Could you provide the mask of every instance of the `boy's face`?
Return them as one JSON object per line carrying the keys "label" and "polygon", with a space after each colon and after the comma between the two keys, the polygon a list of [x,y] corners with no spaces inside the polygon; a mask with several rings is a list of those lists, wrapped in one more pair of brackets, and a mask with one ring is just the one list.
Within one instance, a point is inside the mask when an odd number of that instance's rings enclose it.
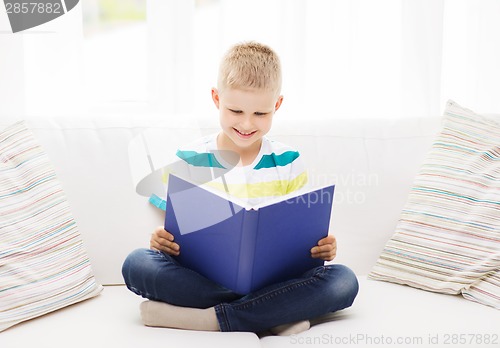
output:
{"label": "boy's face", "polygon": [[239,89],[227,88],[219,94],[218,89],[212,88],[212,98],[216,106],[219,110],[220,118],[220,123],[223,133],[223,143],[236,146],[235,150],[259,150],[262,137],[269,132],[271,128],[273,115],[278,110],[281,105],[283,98],[282,96],[276,97],[274,92],[258,89]]}

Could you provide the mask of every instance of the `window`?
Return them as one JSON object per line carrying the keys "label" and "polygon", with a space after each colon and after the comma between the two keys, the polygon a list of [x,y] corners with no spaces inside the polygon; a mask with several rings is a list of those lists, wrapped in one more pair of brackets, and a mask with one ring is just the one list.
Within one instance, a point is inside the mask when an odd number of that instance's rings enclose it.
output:
{"label": "window", "polygon": [[[198,117],[213,117],[214,110],[209,89],[215,85],[219,60],[229,46],[239,41],[256,40],[271,45],[281,57],[284,75],[283,84],[284,103],[279,112],[289,118],[346,118],[439,116],[448,98],[479,111],[494,112],[499,109],[500,51],[500,3],[496,0],[244,0],[84,0],[65,15],[26,32],[2,36],[0,43],[1,52],[10,52],[0,60],[2,114],[64,116],[126,113],[188,114]],[[0,26],[7,31],[8,21],[5,14],[0,19]]]}
{"label": "window", "polygon": [[88,103],[88,112],[104,112],[111,113],[137,112],[147,107],[148,91],[147,81],[148,73],[148,35],[146,17],[147,0],[86,0],[82,2],[83,12],[83,31],[84,35],[83,48],[84,94]]}

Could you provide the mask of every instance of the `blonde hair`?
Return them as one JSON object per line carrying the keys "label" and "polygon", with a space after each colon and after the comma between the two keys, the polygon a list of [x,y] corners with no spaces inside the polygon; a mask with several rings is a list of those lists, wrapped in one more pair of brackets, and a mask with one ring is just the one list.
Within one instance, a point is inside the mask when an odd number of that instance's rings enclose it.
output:
{"label": "blonde hair", "polygon": [[223,58],[219,68],[218,83],[218,89],[222,92],[226,87],[233,88],[254,88],[267,90],[275,92],[278,97],[281,91],[281,66],[279,58],[275,52],[268,46],[252,41],[234,45],[228,50]]}

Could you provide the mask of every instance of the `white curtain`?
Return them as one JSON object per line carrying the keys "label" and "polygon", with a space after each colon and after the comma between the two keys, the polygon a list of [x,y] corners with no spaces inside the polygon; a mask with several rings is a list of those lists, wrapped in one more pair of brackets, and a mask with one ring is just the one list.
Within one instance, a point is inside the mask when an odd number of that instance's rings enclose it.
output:
{"label": "white curtain", "polygon": [[[210,84],[214,84],[217,59],[233,43],[244,40],[258,40],[270,45],[280,53],[284,70],[284,89],[285,103],[280,111],[288,117],[315,118],[329,117],[390,118],[424,116],[435,117],[440,115],[447,99],[453,99],[465,106],[487,112],[500,112],[500,20],[500,1],[493,0],[254,0],[220,0],[212,10],[200,8],[195,23],[194,45],[199,51],[194,55],[196,98],[207,97]],[[202,107],[201,112],[209,107],[210,101],[206,98],[193,104]]]}
{"label": "white curtain", "polygon": [[32,117],[48,115],[74,115],[83,113],[83,105],[85,101],[82,97],[83,72],[82,45],[83,40],[82,27],[82,13],[80,4],[62,16],[40,26],[13,34],[4,6],[0,4],[0,118],[4,119]]}
{"label": "white curtain", "polygon": [[435,117],[441,115],[446,100],[450,99],[480,112],[500,113],[500,1],[495,0],[163,0],[147,0],[147,22],[89,40],[83,39],[80,7],[49,23],[49,29],[38,27],[39,33],[9,34],[5,14],[0,13],[0,115],[84,115],[89,114],[158,113],[167,117],[190,114],[196,117],[213,117],[216,113],[210,98],[210,88],[215,85],[219,60],[229,46],[239,41],[256,40],[268,44],[276,50],[281,58],[284,72],[283,92],[285,100],[280,113],[289,118],[392,118],[422,116]]}

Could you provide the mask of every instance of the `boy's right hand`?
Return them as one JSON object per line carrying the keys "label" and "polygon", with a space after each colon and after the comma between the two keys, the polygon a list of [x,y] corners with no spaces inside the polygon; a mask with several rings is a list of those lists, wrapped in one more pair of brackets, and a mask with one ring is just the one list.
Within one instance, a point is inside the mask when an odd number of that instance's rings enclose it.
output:
{"label": "boy's right hand", "polygon": [[158,226],[152,234],[150,241],[150,248],[153,250],[161,251],[173,256],[178,256],[180,252],[180,246],[174,242],[174,238],[172,234],[166,231],[162,226]]}

